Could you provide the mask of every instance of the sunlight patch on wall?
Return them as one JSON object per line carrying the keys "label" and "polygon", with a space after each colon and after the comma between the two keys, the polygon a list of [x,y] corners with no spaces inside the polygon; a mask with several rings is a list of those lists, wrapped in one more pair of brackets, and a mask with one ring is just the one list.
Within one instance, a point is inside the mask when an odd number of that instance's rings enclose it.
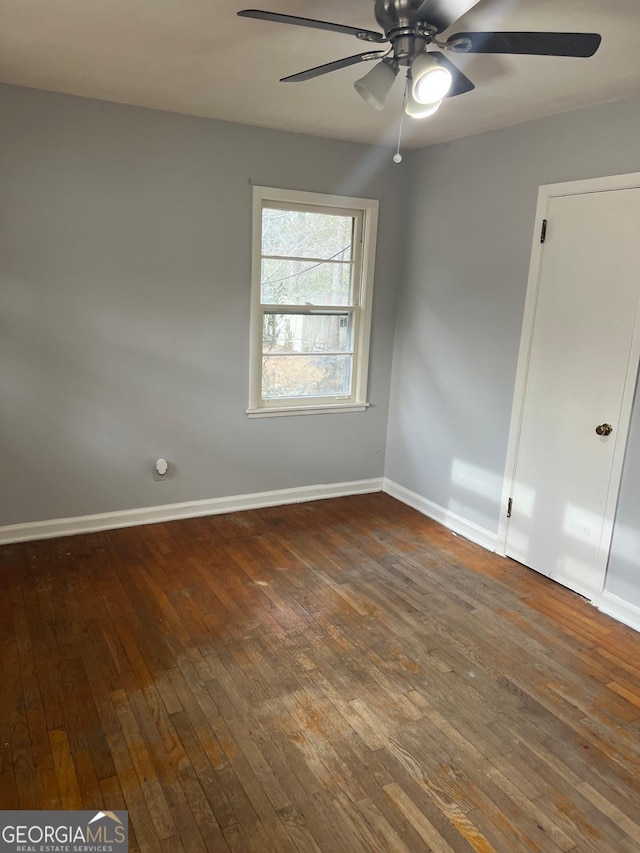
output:
{"label": "sunlight patch on wall", "polygon": [[459,486],[472,493],[496,500],[500,498],[502,487],[502,477],[492,472],[463,460],[453,459],[451,471],[451,481],[454,485]]}

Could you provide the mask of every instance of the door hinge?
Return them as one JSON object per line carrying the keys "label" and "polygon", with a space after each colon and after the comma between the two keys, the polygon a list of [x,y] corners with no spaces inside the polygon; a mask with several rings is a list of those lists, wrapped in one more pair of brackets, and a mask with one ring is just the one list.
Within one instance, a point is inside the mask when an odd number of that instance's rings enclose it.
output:
{"label": "door hinge", "polygon": [[510,497],[508,500],[507,514],[507,518],[510,518],[512,515],[513,498]]}
{"label": "door hinge", "polygon": [[543,219],[542,222],[540,237],[540,241],[543,245],[544,244],[546,240],[547,228],[547,219]]}

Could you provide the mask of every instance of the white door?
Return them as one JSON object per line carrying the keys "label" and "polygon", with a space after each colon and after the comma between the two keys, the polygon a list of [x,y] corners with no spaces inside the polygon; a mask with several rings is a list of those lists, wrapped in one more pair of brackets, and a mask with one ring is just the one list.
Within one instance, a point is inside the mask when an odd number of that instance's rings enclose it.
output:
{"label": "white door", "polygon": [[540,261],[536,303],[511,494],[512,505],[506,533],[505,554],[590,598],[600,592],[603,544],[608,551],[611,528],[606,522],[607,511],[611,514],[611,489],[615,489],[614,502],[620,484],[613,475],[616,447],[627,438],[623,397],[638,369],[634,343],[634,328],[640,295],[640,188],[553,196],[548,202],[546,215],[548,227]]}

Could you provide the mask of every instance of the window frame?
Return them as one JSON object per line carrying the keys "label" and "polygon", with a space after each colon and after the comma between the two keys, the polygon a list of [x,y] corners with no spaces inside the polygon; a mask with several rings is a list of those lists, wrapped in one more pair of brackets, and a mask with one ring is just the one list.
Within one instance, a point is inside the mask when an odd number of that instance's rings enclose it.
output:
{"label": "window frame", "polygon": [[[375,259],[379,202],[376,200],[259,186],[253,186],[252,215],[252,274],[251,295],[249,404],[247,411],[249,418],[342,412],[363,412],[368,408],[367,389]],[[265,207],[306,210],[352,216],[359,222],[359,239],[353,246],[353,304],[346,306],[317,306],[308,308],[303,305],[269,305],[261,303],[262,214]],[[293,313],[305,315],[332,314],[351,314],[353,318],[353,350],[351,394],[347,396],[331,397],[265,399],[262,395],[263,324],[265,315],[278,308],[277,313]]]}

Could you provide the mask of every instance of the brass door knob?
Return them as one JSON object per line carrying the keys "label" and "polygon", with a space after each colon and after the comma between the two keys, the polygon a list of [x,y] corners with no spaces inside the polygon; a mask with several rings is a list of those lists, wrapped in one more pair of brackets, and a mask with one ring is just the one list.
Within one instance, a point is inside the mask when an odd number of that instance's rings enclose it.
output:
{"label": "brass door knob", "polygon": [[600,436],[607,436],[611,434],[614,428],[608,423],[604,423],[596,427],[595,430],[596,434]]}

